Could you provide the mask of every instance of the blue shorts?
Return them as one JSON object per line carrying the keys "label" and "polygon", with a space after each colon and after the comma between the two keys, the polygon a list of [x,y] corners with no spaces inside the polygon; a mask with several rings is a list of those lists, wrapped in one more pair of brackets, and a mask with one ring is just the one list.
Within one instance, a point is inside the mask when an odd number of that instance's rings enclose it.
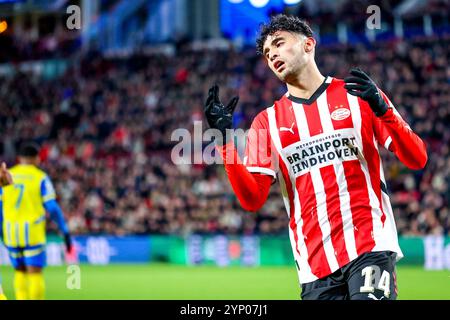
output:
{"label": "blue shorts", "polygon": [[10,259],[12,264],[14,268],[22,267],[24,266],[41,267],[39,268],[45,267],[46,263],[46,258],[45,245],[34,245],[36,246],[18,247],[7,247],[9,254]]}

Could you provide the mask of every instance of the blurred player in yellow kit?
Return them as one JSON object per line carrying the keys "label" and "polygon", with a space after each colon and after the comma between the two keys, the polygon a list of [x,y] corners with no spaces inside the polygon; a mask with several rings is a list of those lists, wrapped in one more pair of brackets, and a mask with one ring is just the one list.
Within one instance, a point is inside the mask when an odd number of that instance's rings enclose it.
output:
{"label": "blurred player in yellow kit", "polygon": [[52,183],[47,174],[38,168],[39,160],[39,147],[33,143],[26,143],[19,149],[19,164],[13,166],[10,170],[14,184],[0,188],[0,220],[2,224],[4,244],[8,250],[12,265],[15,269],[14,282],[15,295],[17,300],[31,299],[35,300],[44,299],[45,285],[42,270],[46,262],[45,246],[46,242],[46,211],[50,213],[50,217],[55,221],[63,234],[67,251],[71,252],[71,238],[60,207],[56,201],[56,196]]}
{"label": "blurred player in yellow kit", "polygon": [[[9,185],[13,183],[13,180],[11,175],[7,169],[5,163],[2,163],[0,169],[0,187],[3,187]],[[1,277],[0,280],[0,300],[6,300],[6,297],[3,292],[1,284]],[[1,237],[1,226],[0,224],[0,239]]]}

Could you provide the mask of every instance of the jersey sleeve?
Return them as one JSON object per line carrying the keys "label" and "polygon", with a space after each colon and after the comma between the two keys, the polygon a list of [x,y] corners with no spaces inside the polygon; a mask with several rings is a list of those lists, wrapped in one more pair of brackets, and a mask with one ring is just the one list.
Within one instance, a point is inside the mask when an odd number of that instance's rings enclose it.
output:
{"label": "jersey sleeve", "polygon": [[[376,140],[380,145],[384,146],[387,150],[392,151],[392,138],[382,120],[374,115],[373,116],[373,128]],[[383,91],[379,90],[381,93],[384,100],[393,111],[396,117],[409,129],[411,129],[409,125],[405,122],[393,104]]]}
{"label": "jersey sleeve", "polygon": [[267,112],[263,111],[256,116],[248,133],[243,163],[249,172],[269,175],[276,179],[277,172],[276,157],[272,147],[268,122]]}
{"label": "jersey sleeve", "polygon": [[51,181],[49,177],[47,176],[45,176],[41,183],[41,194],[42,200],[44,204],[49,201],[51,200],[55,200],[56,199],[56,195],[55,190]]}

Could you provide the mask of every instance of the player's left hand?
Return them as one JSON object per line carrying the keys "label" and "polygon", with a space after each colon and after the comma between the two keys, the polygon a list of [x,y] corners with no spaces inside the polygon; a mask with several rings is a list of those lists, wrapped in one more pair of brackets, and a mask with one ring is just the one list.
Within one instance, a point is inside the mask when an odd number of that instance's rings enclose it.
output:
{"label": "player's left hand", "polygon": [[344,79],[345,83],[344,88],[347,90],[349,94],[359,97],[367,102],[377,117],[384,115],[388,111],[388,106],[384,100],[378,88],[372,79],[364,72],[358,68],[353,68],[349,71],[352,76],[347,77]]}
{"label": "player's left hand", "polygon": [[6,163],[4,162],[2,162],[0,169],[0,186],[3,187],[8,185],[13,184],[13,180],[11,175],[9,171],[7,170]]}

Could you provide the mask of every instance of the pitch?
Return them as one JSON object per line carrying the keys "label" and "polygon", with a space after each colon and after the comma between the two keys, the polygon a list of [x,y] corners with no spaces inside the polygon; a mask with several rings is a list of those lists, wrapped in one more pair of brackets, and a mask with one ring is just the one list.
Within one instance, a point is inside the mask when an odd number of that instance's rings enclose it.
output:
{"label": "pitch", "polygon": [[[265,299],[276,300],[298,300],[300,293],[295,268],[289,266],[277,267],[230,267],[200,266],[190,267],[155,263],[153,264],[131,265],[122,264],[102,266],[80,265],[80,289],[67,289],[67,282],[69,275],[66,267],[47,267],[44,271],[47,289],[46,294],[46,299],[102,299],[127,299],[138,300],[142,299],[159,300],[227,300],[238,299],[261,300]],[[398,276],[399,300],[445,300],[450,299],[450,271],[425,271],[422,267],[398,266]],[[0,271],[4,290],[9,299],[13,299],[13,271],[11,267],[0,266]]]}

